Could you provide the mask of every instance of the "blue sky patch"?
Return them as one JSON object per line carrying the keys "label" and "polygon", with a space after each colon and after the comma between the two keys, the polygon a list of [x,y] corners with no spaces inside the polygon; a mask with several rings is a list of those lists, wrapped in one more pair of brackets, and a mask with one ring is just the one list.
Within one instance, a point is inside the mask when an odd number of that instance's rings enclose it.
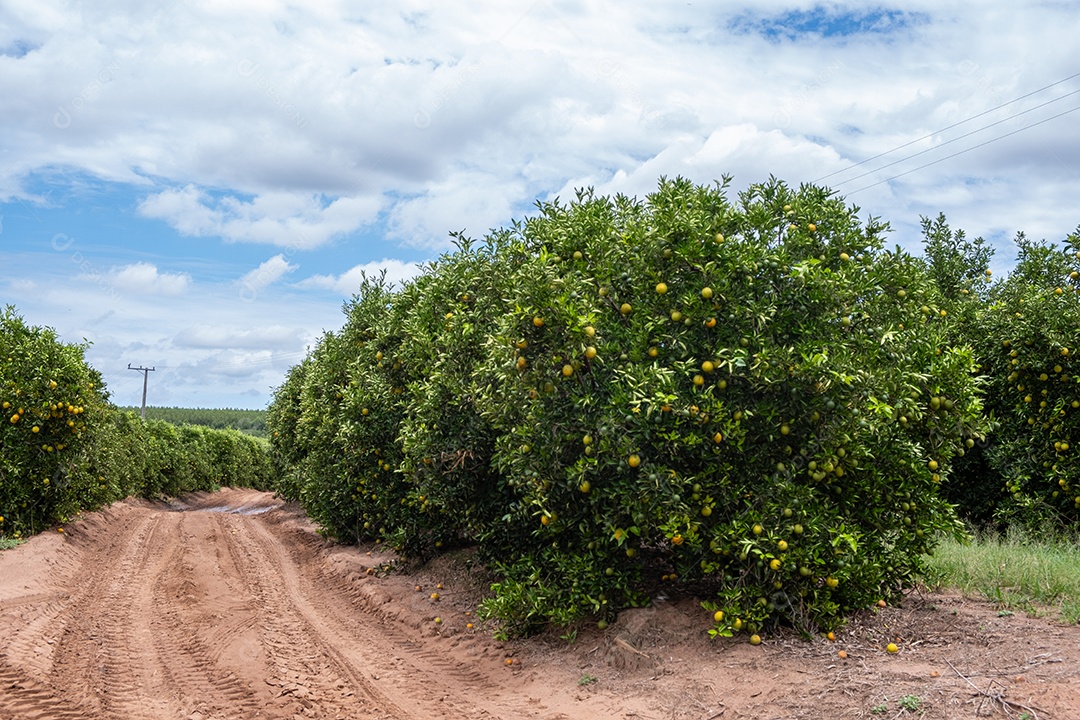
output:
{"label": "blue sky patch", "polygon": [[864,35],[887,35],[925,23],[927,19],[924,15],[902,10],[885,8],[851,9],[817,6],[809,10],[792,10],[775,16],[763,16],[751,13],[742,14],[728,24],[733,31],[744,34],[759,34],[771,40],[793,40],[806,35],[828,38],[845,38]]}
{"label": "blue sky patch", "polygon": [[0,47],[0,55],[6,56],[18,59],[23,57],[34,50],[38,49],[41,45],[23,40],[15,40],[6,46]]}

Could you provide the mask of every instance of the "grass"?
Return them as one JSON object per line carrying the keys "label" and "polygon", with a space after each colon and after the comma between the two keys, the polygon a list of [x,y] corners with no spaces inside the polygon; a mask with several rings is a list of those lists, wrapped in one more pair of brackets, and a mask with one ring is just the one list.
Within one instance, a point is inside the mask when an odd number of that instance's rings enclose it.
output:
{"label": "grass", "polygon": [[968,594],[979,594],[998,605],[1004,611],[1022,611],[1030,615],[1060,615],[1061,619],[1071,624],[1080,622],[1080,540],[1073,538],[1036,538],[1014,529],[1004,536],[988,535],[976,536],[968,546],[947,539],[939,545],[930,561],[930,574],[940,585],[956,588]]}
{"label": "grass", "polygon": [[8,537],[0,536],[0,551],[10,549],[15,547],[22,543],[22,540]]}

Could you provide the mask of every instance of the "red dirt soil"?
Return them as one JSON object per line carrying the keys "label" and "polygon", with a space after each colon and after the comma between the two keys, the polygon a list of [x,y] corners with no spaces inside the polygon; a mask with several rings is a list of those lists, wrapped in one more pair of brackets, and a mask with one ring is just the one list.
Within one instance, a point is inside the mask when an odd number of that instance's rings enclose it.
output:
{"label": "red dirt soil", "polygon": [[[711,618],[695,601],[658,598],[653,607],[624,612],[608,630],[582,629],[572,644],[553,636],[501,643],[475,617],[475,607],[487,581],[468,553],[453,553],[410,573],[382,571],[395,557],[379,549],[336,546],[324,541],[299,509],[266,493],[228,489],[167,504],[128,500],[0,554],[0,720],[54,718],[223,720],[227,718],[502,719],[577,719],[686,720],[865,718],[1019,718],[1063,720],[1080,719],[1080,628],[997,611],[991,604],[954,595],[911,595],[903,606],[860,614],[832,641],[782,635],[753,648],[742,639],[711,641],[706,634]],[[886,643],[897,642],[899,653],[886,653]]]}

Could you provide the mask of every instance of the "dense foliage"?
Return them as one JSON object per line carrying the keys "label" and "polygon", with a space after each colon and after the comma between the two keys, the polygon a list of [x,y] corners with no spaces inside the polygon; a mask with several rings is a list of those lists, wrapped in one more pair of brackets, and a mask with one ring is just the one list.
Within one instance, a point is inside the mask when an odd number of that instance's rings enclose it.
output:
{"label": "dense foliage", "polygon": [[974,325],[972,335],[988,382],[987,407],[999,425],[986,452],[996,486],[990,497],[999,498],[997,520],[1022,522],[1041,532],[1052,526],[1075,529],[1080,519],[1080,372],[1076,357],[1080,350],[1080,230],[1067,238],[1064,248],[1019,236],[1016,241],[1019,251],[1016,267],[1006,280],[994,286]]}
{"label": "dense foliage", "polygon": [[539,215],[475,242],[459,237],[459,250],[440,259],[397,292],[372,279],[346,307],[346,327],[327,336],[281,387],[269,412],[271,439],[287,492],[338,538],[386,540],[410,555],[424,555],[458,543],[474,543],[501,577],[484,609],[517,631],[592,615],[603,620],[622,607],[642,604],[659,583],[690,582],[714,589],[718,634],[788,622],[805,628],[833,626],[845,613],[912,585],[936,536],[958,532],[956,515],[939,490],[956,459],[985,439],[985,425],[972,349],[954,325],[932,264],[884,244],[887,227],[816,186],[793,189],[773,179],[729,200],[725,188],[662,180],[658,191],[643,200],[580,193],[575,203],[541,203]]}
{"label": "dense foliage", "polygon": [[0,405],[4,409],[0,433],[0,536],[19,538],[66,520],[79,511],[95,508],[130,495],[161,497],[231,485],[269,487],[272,472],[265,442],[233,430],[176,426],[160,420],[141,421],[135,412],[124,412],[111,405],[99,374],[84,361],[85,346],[60,342],[53,329],[29,326],[8,306],[0,317]]}

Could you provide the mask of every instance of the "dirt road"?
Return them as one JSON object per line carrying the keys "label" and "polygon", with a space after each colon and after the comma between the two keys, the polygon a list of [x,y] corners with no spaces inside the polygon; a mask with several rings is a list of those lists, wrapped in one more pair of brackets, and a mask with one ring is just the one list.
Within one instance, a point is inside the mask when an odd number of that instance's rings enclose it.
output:
{"label": "dirt road", "polygon": [[[908,711],[895,703],[904,693],[919,700],[924,717],[1013,717],[1029,706],[1042,718],[1080,717],[1080,631],[1034,619],[1004,616],[957,598],[937,598],[933,606],[863,618],[842,637],[851,659],[836,660],[837,645],[777,639],[760,648],[708,642],[704,615],[690,602],[628,612],[606,633],[586,629],[572,646],[560,640],[505,644],[496,642],[475,620],[476,587],[465,564],[432,565],[417,575],[379,573],[389,554],[327,545],[298,511],[261,492],[228,490],[166,505],[127,501],[0,555],[0,720],[46,718],[146,719],[311,718],[413,719],[736,718],[891,717]],[[888,657],[874,647],[880,632],[903,635],[904,657]],[[938,609],[954,601],[951,617]]]}
{"label": "dirt road", "polygon": [[290,718],[297,717],[398,719],[428,717],[485,718],[517,715],[512,705],[489,701],[468,689],[485,681],[480,674],[447,661],[375,615],[361,609],[316,567],[317,536],[274,523],[271,498],[233,491],[232,496],[202,498],[204,507],[118,506],[78,528],[69,529],[70,557],[45,558],[45,567],[1,568],[26,578],[23,594],[0,601],[4,628],[0,666],[0,717],[156,719],[165,718]]}

